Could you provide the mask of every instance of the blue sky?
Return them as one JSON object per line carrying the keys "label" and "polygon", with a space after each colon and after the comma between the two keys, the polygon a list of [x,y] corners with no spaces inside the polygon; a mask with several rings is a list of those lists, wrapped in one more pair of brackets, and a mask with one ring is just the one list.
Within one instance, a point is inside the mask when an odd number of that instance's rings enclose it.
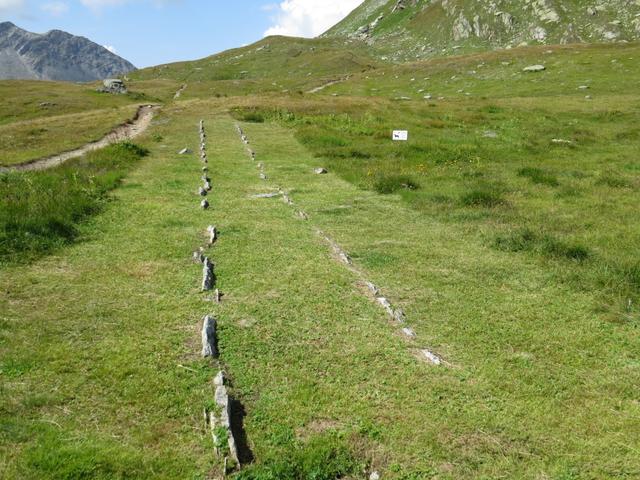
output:
{"label": "blue sky", "polygon": [[363,0],[96,0],[0,0],[0,21],[11,21],[20,27],[40,34],[52,29],[64,30],[76,35],[81,35],[110,48],[140,68],[173,61],[196,59],[231,48],[255,42],[267,34],[278,34],[312,37],[322,32],[345,16]]}

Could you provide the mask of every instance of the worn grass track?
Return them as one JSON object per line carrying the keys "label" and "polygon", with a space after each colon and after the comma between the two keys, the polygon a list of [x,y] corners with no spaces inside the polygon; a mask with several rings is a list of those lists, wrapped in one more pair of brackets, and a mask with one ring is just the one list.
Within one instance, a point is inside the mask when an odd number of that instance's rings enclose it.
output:
{"label": "worn grass track", "polygon": [[[0,342],[2,405],[0,409],[0,476],[11,478],[208,478],[219,472],[202,420],[202,408],[211,404],[213,369],[198,358],[199,320],[207,312],[219,318],[221,359],[231,380],[230,393],[245,407],[244,427],[254,461],[265,468],[300,451],[311,439],[324,438],[331,445],[347,444],[358,470],[381,469],[387,478],[632,478],[638,475],[638,406],[633,387],[638,384],[637,337],[631,326],[604,322],[593,312],[600,294],[562,279],[580,274],[579,266],[566,261],[553,268],[535,256],[518,256],[492,249],[467,227],[411,208],[397,196],[382,196],[357,188],[334,175],[314,176],[317,159],[296,141],[292,132],[270,123],[243,125],[259,158],[252,163],[220,103],[191,101],[168,107],[144,144],[151,152],[117,192],[107,210],[82,227],[83,241],[29,266],[3,266],[0,278]],[[417,360],[384,312],[365,295],[357,277],[333,258],[325,242],[314,232],[318,226],[338,241],[370,279],[404,310],[421,343],[442,354],[452,367],[437,368]],[[191,262],[191,252],[205,241],[207,225],[216,224],[222,234],[211,252],[224,302],[214,306],[198,290],[201,268]],[[197,152],[197,119],[205,118],[212,185],[210,211],[199,210],[200,165],[196,157],[175,155],[185,145]],[[281,199],[255,199],[251,195],[273,191],[280,185],[311,218],[303,222]],[[257,162],[264,162],[268,181],[258,178]]]}
{"label": "worn grass track", "polygon": [[[423,384],[415,389],[394,421],[373,414],[388,448],[390,471],[422,471],[425,479],[437,474],[445,478],[533,478],[539,475],[554,478],[622,478],[639,474],[636,452],[640,438],[632,425],[637,422],[638,407],[631,387],[639,382],[635,352],[638,339],[632,324],[611,323],[597,313],[602,292],[570,281],[581,274],[579,265],[571,262],[552,264],[527,256],[517,256],[489,248],[481,234],[474,234],[467,226],[404,207],[399,196],[382,196],[359,190],[333,176],[317,176],[310,173],[318,161],[276,125],[254,124],[245,127],[261,160],[265,162],[271,181],[291,189],[291,195],[310,215],[310,222],[330,233],[391,299],[398,299],[419,336],[455,366],[450,370],[424,373]],[[411,384],[409,371],[399,373],[396,394]],[[390,393],[384,387],[377,392]]]}

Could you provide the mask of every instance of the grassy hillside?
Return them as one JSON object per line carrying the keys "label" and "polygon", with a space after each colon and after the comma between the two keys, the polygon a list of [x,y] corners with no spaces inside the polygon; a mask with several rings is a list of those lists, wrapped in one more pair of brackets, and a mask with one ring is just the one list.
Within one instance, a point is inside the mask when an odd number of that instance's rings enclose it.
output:
{"label": "grassy hillside", "polygon": [[640,37],[640,3],[630,0],[581,1],[575,0],[544,0],[513,2],[481,2],[466,0],[367,0],[344,20],[327,32],[325,37],[347,37],[360,39],[375,47],[379,54],[394,60],[406,60],[482,50],[511,48],[525,44],[557,44],[589,42],[637,41]]}
{"label": "grassy hillside", "polygon": [[298,94],[332,80],[341,79],[352,74],[370,70],[384,63],[373,58],[367,46],[360,41],[345,39],[305,39],[282,37],[268,37],[252,45],[228,51],[199,60],[158,66],[138,71],[132,74],[133,81],[169,80],[188,85],[181,98],[207,97],[256,93]]}
{"label": "grassy hillside", "polygon": [[[96,84],[73,84],[61,82],[27,81],[0,81],[0,133],[0,167],[21,163],[74,149],[92,141],[98,140],[118,125],[132,118],[140,104],[157,102],[164,94],[163,89],[151,82],[140,82],[129,95],[112,95],[95,92]],[[171,83],[171,90],[175,91],[175,85]]]}
{"label": "grassy hillside", "polygon": [[[380,37],[306,40],[276,37],[201,60],[160,66],[134,73],[132,90],[164,100],[165,106],[138,148],[119,145],[47,173],[0,175],[3,262],[0,266],[0,421],[0,478],[153,478],[218,480],[224,476],[202,413],[214,404],[212,380],[219,366],[226,372],[243,469],[229,476],[238,480],[361,479],[378,470],[386,480],[530,478],[560,480],[627,479],[640,477],[637,386],[640,382],[640,230],[636,220],[640,194],[640,48],[639,44],[537,45],[397,64],[374,59],[413,36],[426,14],[454,7],[466,17],[489,3],[406,1],[406,9],[380,19]],[[60,148],[77,124],[95,132],[134,103],[109,104],[85,91],[90,110],[84,110],[71,90],[58,98],[65,111],[50,114],[36,106],[39,84],[21,108],[11,85],[14,117],[0,127],[26,133],[36,125],[59,125],[61,134],[30,148]],[[208,225],[217,225],[220,238],[207,252],[214,262],[221,304],[199,290],[203,267],[192,262],[192,252],[206,242]],[[531,1],[494,3],[522,19],[544,4],[568,17],[590,6],[580,2]],[[201,163],[196,153],[178,154],[185,147],[198,152],[198,120],[206,121],[210,209],[200,209]],[[200,358],[201,318],[208,313],[218,318],[219,364]],[[366,2],[330,34],[391,9],[397,2]],[[368,280],[406,316],[403,324],[391,319],[368,289]],[[409,142],[392,142],[393,129],[408,129]],[[487,46],[471,37],[458,52]],[[426,361],[424,348],[443,359],[439,366]],[[247,132],[249,146],[240,143],[236,122]],[[532,64],[544,64],[544,72],[523,72]]]}

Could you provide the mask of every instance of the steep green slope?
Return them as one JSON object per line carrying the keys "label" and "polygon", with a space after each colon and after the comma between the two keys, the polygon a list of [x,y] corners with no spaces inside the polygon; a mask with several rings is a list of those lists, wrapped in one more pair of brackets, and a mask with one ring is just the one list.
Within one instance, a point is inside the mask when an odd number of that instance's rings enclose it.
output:
{"label": "steep green slope", "polygon": [[232,95],[261,92],[283,92],[308,89],[333,79],[337,79],[374,68],[382,62],[373,58],[371,49],[362,41],[355,39],[336,38],[314,39],[293,38],[276,36],[266,38],[252,45],[223,52],[200,60],[175,63],[153,67],[136,72],[132,76],[133,80],[169,79],[189,84],[184,93],[186,97],[193,96],[199,97],[231,94]]}
{"label": "steep green slope", "polygon": [[464,0],[367,0],[343,21],[328,31],[324,37],[338,37],[343,36],[364,40],[378,49],[381,54],[396,60],[403,60],[438,55],[455,51],[470,51],[475,49],[508,48],[524,44],[590,43],[637,40],[640,36],[640,0],[600,0],[596,1],[560,0],[526,0],[518,2],[499,0],[488,2]]}

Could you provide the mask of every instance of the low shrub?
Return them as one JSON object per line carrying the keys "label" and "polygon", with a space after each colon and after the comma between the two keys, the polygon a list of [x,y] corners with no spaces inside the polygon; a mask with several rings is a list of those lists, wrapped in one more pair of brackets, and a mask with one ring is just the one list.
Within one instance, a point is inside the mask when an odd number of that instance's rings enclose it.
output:
{"label": "low shrub", "polygon": [[541,169],[533,167],[527,167],[521,168],[518,172],[518,176],[527,178],[535,184],[539,184],[551,186],[559,186],[559,182],[556,177],[549,173]]}
{"label": "low shrub", "polygon": [[402,175],[386,175],[380,177],[374,182],[374,190],[381,194],[392,194],[402,189],[411,190],[416,190],[420,187],[418,183],[413,180],[410,176]]}
{"label": "low shrub", "polygon": [[503,196],[502,192],[498,189],[487,186],[475,189],[464,194],[461,198],[461,202],[464,206],[475,207],[493,208],[507,203]]}
{"label": "low shrub", "polygon": [[558,239],[549,234],[540,234],[535,232],[530,229],[524,229],[504,235],[497,236],[494,242],[494,246],[498,249],[503,251],[516,252],[528,251],[538,253],[553,258],[563,258],[580,262],[587,260],[591,255],[590,251],[582,245],[577,243],[569,243]]}

